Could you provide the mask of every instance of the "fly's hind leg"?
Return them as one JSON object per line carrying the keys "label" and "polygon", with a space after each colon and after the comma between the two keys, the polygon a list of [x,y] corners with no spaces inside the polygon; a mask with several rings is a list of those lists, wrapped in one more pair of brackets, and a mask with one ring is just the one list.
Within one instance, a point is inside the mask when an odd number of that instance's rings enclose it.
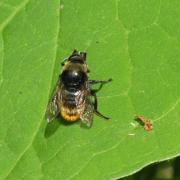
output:
{"label": "fly's hind leg", "polygon": [[91,94],[94,98],[94,110],[95,114],[102,118],[107,119],[105,120],[111,119],[109,117],[105,116],[102,114],[97,110],[98,102],[97,101],[96,90],[91,90]]}
{"label": "fly's hind leg", "polygon": [[92,89],[93,93],[97,93],[103,86],[103,85],[112,81],[111,77],[110,79],[106,80],[91,80],[87,81],[90,83],[88,84],[94,85],[95,84],[99,84],[100,82],[100,85],[98,89],[94,90],[93,91]]}

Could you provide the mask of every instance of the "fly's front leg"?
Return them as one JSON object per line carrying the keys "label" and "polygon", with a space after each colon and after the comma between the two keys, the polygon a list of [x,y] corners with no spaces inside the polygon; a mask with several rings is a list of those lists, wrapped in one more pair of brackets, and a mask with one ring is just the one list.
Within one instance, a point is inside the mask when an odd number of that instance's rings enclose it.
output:
{"label": "fly's front leg", "polygon": [[[69,58],[65,58],[62,62],[61,65],[64,66],[66,62]],[[78,52],[75,48],[71,56],[70,57],[73,55],[78,53]],[[81,53],[83,52],[79,53],[83,55],[83,57],[86,57],[86,53]]]}
{"label": "fly's front leg", "polygon": [[100,82],[100,85],[98,89],[92,91],[97,92],[103,87],[103,85],[112,81],[111,77],[110,79],[106,80],[88,80],[89,84],[94,85],[95,84],[99,84]]}
{"label": "fly's front leg", "polygon": [[64,66],[66,62],[68,59],[69,58],[65,58],[61,63],[61,66]]}
{"label": "fly's front leg", "polygon": [[97,110],[98,102],[97,101],[96,90],[91,90],[91,94],[94,98],[94,111],[97,116],[98,114],[98,116],[103,118],[107,120],[111,118],[105,116],[102,114]]}

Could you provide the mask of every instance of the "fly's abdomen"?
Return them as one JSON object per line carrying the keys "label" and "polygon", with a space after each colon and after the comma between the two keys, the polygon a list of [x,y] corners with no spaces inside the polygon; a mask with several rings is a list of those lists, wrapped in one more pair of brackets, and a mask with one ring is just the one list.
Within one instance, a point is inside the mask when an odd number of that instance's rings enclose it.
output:
{"label": "fly's abdomen", "polygon": [[65,120],[70,121],[75,121],[79,119],[80,117],[80,111],[76,104],[76,92],[72,92],[66,91],[63,97],[62,98],[62,102],[60,106],[60,111],[61,115]]}
{"label": "fly's abdomen", "polygon": [[68,92],[64,98],[64,104],[67,106],[71,106],[69,107],[75,108],[76,107],[76,103],[75,98],[76,98],[75,93],[69,92]]}
{"label": "fly's abdomen", "polygon": [[75,121],[79,119],[80,117],[80,112],[76,109],[75,108],[73,109],[66,106],[61,106],[60,111],[61,111],[61,115],[65,120],[70,121]]}

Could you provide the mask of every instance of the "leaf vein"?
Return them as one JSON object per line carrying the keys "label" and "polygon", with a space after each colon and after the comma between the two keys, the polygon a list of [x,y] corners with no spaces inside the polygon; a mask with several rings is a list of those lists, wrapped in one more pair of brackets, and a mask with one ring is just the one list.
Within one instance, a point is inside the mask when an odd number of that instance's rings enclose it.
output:
{"label": "leaf vein", "polygon": [[162,113],[162,115],[155,119],[154,122],[155,122],[167,116],[170,112],[174,110],[179,103],[180,99],[179,97],[176,101],[166,112]]}
{"label": "leaf vein", "polygon": [[4,31],[3,30],[9,23],[10,22],[11,22],[16,15],[29,3],[29,0],[24,0],[26,1],[23,1],[20,5],[16,7],[13,13],[1,24],[0,25],[0,31]]}

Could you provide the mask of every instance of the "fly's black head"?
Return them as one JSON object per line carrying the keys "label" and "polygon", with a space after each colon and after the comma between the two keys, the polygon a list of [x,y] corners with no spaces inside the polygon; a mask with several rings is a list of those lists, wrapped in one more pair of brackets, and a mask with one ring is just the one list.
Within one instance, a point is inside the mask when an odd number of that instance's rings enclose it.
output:
{"label": "fly's black head", "polygon": [[82,72],[84,71],[72,70],[66,70],[61,74],[61,78],[60,76],[62,82],[67,89],[67,90],[74,91],[72,90],[76,91],[80,89],[85,83],[87,81],[87,77],[86,73]]}
{"label": "fly's black head", "polygon": [[86,53],[84,52],[79,52],[76,50],[74,50],[72,54],[68,59],[68,61],[69,61],[73,63],[77,63],[84,64],[86,60]]}

